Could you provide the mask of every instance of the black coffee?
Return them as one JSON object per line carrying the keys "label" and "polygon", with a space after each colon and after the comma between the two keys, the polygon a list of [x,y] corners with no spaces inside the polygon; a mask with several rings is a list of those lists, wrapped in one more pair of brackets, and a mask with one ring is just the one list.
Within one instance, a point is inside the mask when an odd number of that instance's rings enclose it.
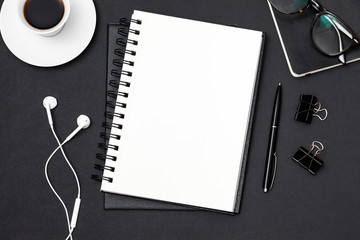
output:
{"label": "black coffee", "polygon": [[49,29],[55,26],[60,22],[63,17],[64,13],[64,5],[62,0],[27,0],[24,6],[24,15],[26,20],[29,24],[35,28],[44,30],[45,29]]}

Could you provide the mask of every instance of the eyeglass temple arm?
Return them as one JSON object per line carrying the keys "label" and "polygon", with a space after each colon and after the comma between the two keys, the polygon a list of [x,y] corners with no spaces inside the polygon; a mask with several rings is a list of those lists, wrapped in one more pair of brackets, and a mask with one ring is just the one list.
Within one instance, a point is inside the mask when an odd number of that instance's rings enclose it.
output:
{"label": "eyeglass temple arm", "polygon": [[[340,24],[335,21],[336,22],[330,21],[328,18],[328,20],[336,25],[338,29],[350,38],[352,39],[353,38],[356,43],[359,43],[359,40],[357,36],[354,36]],[[311,0],[311,5],[315,10],[319,12],[326,11],[326,10],[320,3],[315,0]]]}
{"label": "eyeglass temple arm", "polygon": [[311,3],[311,5],[315,10],[319,12],[326,11],[326,9],[319,3],[315,0],[311,0],[312,5]]}
{"label": "eyeglass temple arm", "polygon": [[353,38],[353,40],[357,43],[359,43],[358,39],[357,39],[347,30],[342,25],[335,21],[333,21],[337,28],[339,30],[345,34],[345,35],[351,39]]}
{"label": "eyeglass temple arm", "polygon": [[[339,48],[340,52],[343,51],[343,45],[341,36],[339,30],[339,26],[344,30],[346,30],[339,24],[335,21],[334,21],[326,15],[323,16],[332,24],[332,25],[336,31],[338,36],[339,44]],[[344,54],[343,54],[339,56],[339,61],[343,63],[347,63],[346,62]],[[350,38],[352,38],[352,35],[349,33],[351,37]],[[344,32],[345,35],[349,36]]]}

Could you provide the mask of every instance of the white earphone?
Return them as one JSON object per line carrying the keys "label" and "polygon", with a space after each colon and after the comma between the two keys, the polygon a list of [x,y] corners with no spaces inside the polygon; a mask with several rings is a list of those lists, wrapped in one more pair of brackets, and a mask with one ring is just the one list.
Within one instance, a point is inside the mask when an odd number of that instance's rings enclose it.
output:
{"label": "white earphone", "polygon": [[55,108],[57,106],[57,102],[56,98],[55,98],[51,96],[46,96],[48,97],[45,97],[43,101],[43,105],[45,108],[47,113],[48,119],[50,125],[53,125],[52,115],[51,114],[51,110]]}
{"label": "white earphone", "polygon": [[66,142],[71,140],[80,130],[85,129],[89,127],[91,122],[88,116],[84,115],[80,115],[77,119],[77,123],[78,127],[66,138]]}
{"label": "white earphone", "polygon": [[[89,117],[85,115],[80,115],[77,119],[77,123],[78,127],[61,143],[56,134],[53,125],[53,121],[51,113],[51,110],[57,106],[57,99],[51,96],[46,96],[43,101],[43,106],[45,107],[47,114],[50,127],[55,138],[59,146],[52,153],[47,160],[45,166],[45,176],[50,187],[53,192],[61,203],[65,211],[69,233],[65,240],[69,239],[73,240],[72,237],[72,233],[76,225],[78,215],[81,201],[80,196],[80,185],[78,177],[75,171],[67,157],[62,147],[66,143],[72,139],[80,130],[85,129],[89,127],[91,122]],[[70,222],[68,211],[66,206],[52,185],[48,176],[48,165],[53,155],[60,149],[68,165],[72,171],[74,175],[77,184],[78,192],[77,199],[76,197],[71,220]]]}

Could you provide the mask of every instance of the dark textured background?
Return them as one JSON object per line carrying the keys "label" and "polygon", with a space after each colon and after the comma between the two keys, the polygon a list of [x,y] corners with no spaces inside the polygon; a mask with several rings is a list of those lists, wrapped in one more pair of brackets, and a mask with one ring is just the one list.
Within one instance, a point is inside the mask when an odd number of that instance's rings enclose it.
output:
{"label": "dark textured background", "polygon": [[[360,162],[358,158],[359,128],[360,115],[357,108],[360,97],[358,93],[360,68],[358,63],[299,79],[294,79],[289,73],[268,8],[266,0],[192,0],[95,0],[98,19],[96,32],[91,44],[83,54],[75,60],[63,66],[52,68],[39,68],[28,65],[15,58],[0,39],[1,86],[0,103],[0,239],[64,239],[67,234],[65,216],[61,206],[48,187],[43,173],[44,163],[56,144],[50,131],[42,100],[47,95],[55,95],[60,103],[53,112],[55,127],[62,140],[76,127],[76,118],[82,112],[92,117],[92,126],[78,135],[65,148],[80,177],[82,188],[82,204],[74,239],[142,239],[197,239],[287,239],[359,239],[360,210],[358,206],[360,199]],[[103,196],[99,191],[99,185],[89,178],[94,172],[93,166],[103,119],[106,63],[106,24],[130,15],[134,8],[141,10],[223,24],[238,24],[242,27],[266,31],[266,44],[254,128],[247,170],[241,213],[235,217],[211,212],[151,211],[103,211]],[[279,81],[283,82],[283,108],[278,145],[279,164],[274,187],[270,193],[264,194],[261,189],[274,93]],[[329,117],[324,123],[316,120],[310,126],[292,120],[300,93],[315,94],[329,111]],[[313,176],[290,159],[300,145],[309,146],[313,140],[322,141],[326,149],[320,156],[326,164],[317,175]],[[50,173],[54,183],[68,205],[72,205],[76,191],[75,182],[61,155],[57,154],[51,164]]]}

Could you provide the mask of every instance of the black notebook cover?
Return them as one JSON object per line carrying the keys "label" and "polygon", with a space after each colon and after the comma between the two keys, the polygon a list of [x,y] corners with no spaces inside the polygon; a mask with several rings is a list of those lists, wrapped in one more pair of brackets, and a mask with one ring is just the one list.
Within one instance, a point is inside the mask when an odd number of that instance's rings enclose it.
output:
{"label": "black notebook cover", "polygon": [[[310,74],[326,70],[335,67],[342,66],[337,57],[329,57],[318,52],[313,45],[311,39],[310,31],[312,22],[317,13],[312,7],[306,9],[301,13],[290,15],[286,15],[279,12],[268,3],[273,17],[283,49],[291,74],[295,77],[301,77]],[[343,0],[339,1],[325,0],[318,0],[326,9],[335,14],[345,21],[352,29],[356,35],[360,36],[360,16],[359,12],[360,6],[360,1],[356,0]],[[346,53],[345,57],[348,63],[360,60],[360,46],[355,46]]]}

